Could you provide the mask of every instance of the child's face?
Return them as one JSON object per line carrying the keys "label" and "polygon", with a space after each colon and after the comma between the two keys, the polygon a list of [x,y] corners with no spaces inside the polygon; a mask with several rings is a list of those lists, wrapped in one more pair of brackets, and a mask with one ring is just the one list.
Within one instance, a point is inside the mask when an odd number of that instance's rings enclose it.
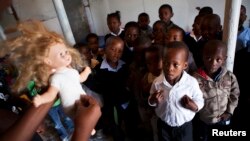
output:
{"label": "child's face", "polygon": [[85,56],[87,61],[90,61],[92,58],[93,57],[90,50],[87,46],[83,46],[85,47],[80,47],[79,50],[80,54],[84,55]]}
{"label": "child's face", "polygon": [[165,29],[163,24],[158,23],[154,25],[153,28],[153,34],[154,42],[157,44],[163,44],[164,40],[165,32],[166,29]]}
{"label": "child's face", "polygon": [[98,39],[94,37],[92,37],[88,39],[88,45],[90,48],[92,52],[92,53],[96,54],[98,51],[99,46],[98,43]]}
{"label": "child's face", "polygon": [[183,35],[182,31],[180,31],[175,29],[172,29],[168,30],[168,31],[165,38],[165,43],[167,43],[175,41],[182,41],[183,39]]}
{"label": "child's face", "polygon": [[142,29],[146,29],[149,23],[150,22],[148,17],[144,16],[140,16],[138,19],[138,23],[140,28]]}
{"label": "child's face", "polygon": [[184,70],[187,68],[188,64],[186,60],[186,55],[187,55],[184,49],[174,48],[168,48],[166,53],[163,59],[163,70],[166,80],[172,85],[174,85],[180,78],[183,71]]}
{"label": "child's face", "polygon": [[145,55],[146,64],[149,71],[151,73],[155,76],[159,76],[161,74],[162,70],[162,61],[161,57],[160,57],[158,52],[146,52]]}
{"label": "child's face", "polygon": [[50,47],[49,54],[47,58],[45,58],[45,63],[49,65],[54,69],[58,69],[69,66],[71,63],[72,58],[71,57],[70,53],[68,51],[67,46],[66,48],[65,44],[61,43],[58,43],[54,44]]}
{"label": "child's face", "polygon": [[209,76],[213,76],[213,75],[224,63],[226,59],[226,55],[225,51],[223,47],[207,47],[205,48],[204,49],[203,58],[205,69],[207,73]]}
{"label": "child's face", "polygon": [[208,18],[204,18],[201,25],[201,33],[203,38],[209,40],[216,39],[217,37],[217,33],[220,32],[220,25],[217,25],[215,21],[215,19]]}
{"label": "child's face", "polygon": [[109,19],[108,17],[107,24],[108,26],[110,31],[114,33],[118,33],[120,29],[121,22],[115,17],[110,17]]}
{"label": "child's face", "polygon": [[239,25],[239,27],[243,25],[247,17],[246,12],[246,10],[242,7],[241,6],[240,12]]}
{"label": "child's face", "polygon": [[203,18],[200,17],[196,18],[192,26],[194,28],[192,29],[195,35],[197,36],[201,36],[201,31],[200,27],[201,25],[202,19]]}
{"label": "child's face", "polygon": [[108,46],[107,46],[105,50],[106,58],[108,62],[117,63],[120,59],[122,55],[123,51],[123,43],[119,41],[113,41],[113,43],[112,43]]}
{"label": "child's face", "polygon": [[161,8],[159,11],[159,16],[160,20],[161,20],[167,23],[170,21],[173,15],[173,13],[169,10],[171,9],[165,8]]}
{"label": "child's face", "polygon": [[125,35],[125,42],[131,47],[133,47],[135,45],[135,41],[137,38],[139,34],[139,32],[137,28],[135,27],[130,27],[126,30]]}

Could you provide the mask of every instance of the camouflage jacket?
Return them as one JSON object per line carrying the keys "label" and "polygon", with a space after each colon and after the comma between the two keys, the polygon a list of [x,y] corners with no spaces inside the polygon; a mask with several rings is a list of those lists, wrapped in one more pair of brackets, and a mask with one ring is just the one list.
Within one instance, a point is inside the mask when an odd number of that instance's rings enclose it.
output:
{"label": "camouflage jacket", "polygon": [[195,73],[194,72],[194,77],[198,80],[200,87],[203,93],[203,97],[205,101],[205,104],[203,108],[199,111],[200,117],[200,119],[204,122],[208,124],[211,124],[219,122],[217,117],[221,115],[225,112],[227,112],[231,114],[233,114],[234,110],[237,106],[238,104],[238,100],[240,92],[237,80],[234,74],[226,69],[227,68],[222,68],[221,72],[218,76],[217,80],[215,81],[207,75],[206,74],[204,70],[200,69]]}

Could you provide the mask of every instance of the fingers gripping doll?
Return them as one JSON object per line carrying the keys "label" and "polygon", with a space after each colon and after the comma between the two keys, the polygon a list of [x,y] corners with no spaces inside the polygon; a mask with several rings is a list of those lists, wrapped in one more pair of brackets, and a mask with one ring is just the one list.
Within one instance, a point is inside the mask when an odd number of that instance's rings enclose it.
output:
{"label": "fingers gripping doll", "polygon": [[[36,87],[47,87],[47,91],[40,95],[35,96],[33,100],[33,104],[37,107],[45,103],[51,102],[55,100],[58,95],[61,99],[63,108],[65,113],[74,119],[75,111],[74,107],[76,100],[80,100],[80,96],[86,94],[82,87],[80,83],[85,81],[91,72],[91,70],[82,59],[78,51],[71,47],[67,45],[63,39],[57,34],[53,32],[47,30],[40,22],[36,21],[30,21],[19,24],[18,28],[21,32],[20,36],[10,41],[7,41],[1,49],[0,57],[7,54],[9,59],[11,60],[18,69],[18,76],[13,86],[13,91],[16,93],[21,93],[26,87],[29,81],[31,80],[35,81]],[[82,70],[85,66],[85,70],[79,73],[78,71]]]}

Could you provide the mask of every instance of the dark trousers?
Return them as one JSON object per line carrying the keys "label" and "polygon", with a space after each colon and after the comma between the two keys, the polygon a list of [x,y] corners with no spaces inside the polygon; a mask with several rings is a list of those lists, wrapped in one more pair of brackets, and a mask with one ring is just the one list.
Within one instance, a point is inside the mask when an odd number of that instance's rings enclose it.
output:
{"label": "dark trousers", "polygon": [[160,119],[159,118],[157,123],[158,131],[159,141],[193,141],[193,131],[192,122],[190,121],[185,123],[181,126],[177,127],[172,127],[170,126],[166,123]]}
{"label": "dark trousers", "polygon": [[212,135],[213,129],[218,129],[220,131],[229,131],[231,127],[229,126],[231,125],[224,125],[226,124],[222,121],[223,122],[219,122],[215,124],[211,124],[209,125],[200,120],[198,122],[198,127],[194,127],[198,129],[195,130],[198,132],[194,134],[198,135],[197,141],[213,141],[217,139],[219,137],[213,136]]}

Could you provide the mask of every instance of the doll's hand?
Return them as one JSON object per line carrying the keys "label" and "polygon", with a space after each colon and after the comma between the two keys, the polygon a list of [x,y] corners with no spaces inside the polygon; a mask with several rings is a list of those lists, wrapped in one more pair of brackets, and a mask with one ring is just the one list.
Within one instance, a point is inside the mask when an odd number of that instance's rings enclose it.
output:
{"label": "doll's hand", "polygon": [[181,102],[182,106],[193,111],[198,111],[198,108],[194,101],[189,97],[186,95],[185,95],[181,98]]}
{"label": "doll's hand", "polygon": [[84,71],[86,71],[87,76],[92,72],[90,67],[88,66],[86,67],[85,67]]}
{"label": "doll's hand", "polygon": [[35,107],[39,107],[42,103],[42,99],[40,95],[36,95],[33,99],[33,104]]}

